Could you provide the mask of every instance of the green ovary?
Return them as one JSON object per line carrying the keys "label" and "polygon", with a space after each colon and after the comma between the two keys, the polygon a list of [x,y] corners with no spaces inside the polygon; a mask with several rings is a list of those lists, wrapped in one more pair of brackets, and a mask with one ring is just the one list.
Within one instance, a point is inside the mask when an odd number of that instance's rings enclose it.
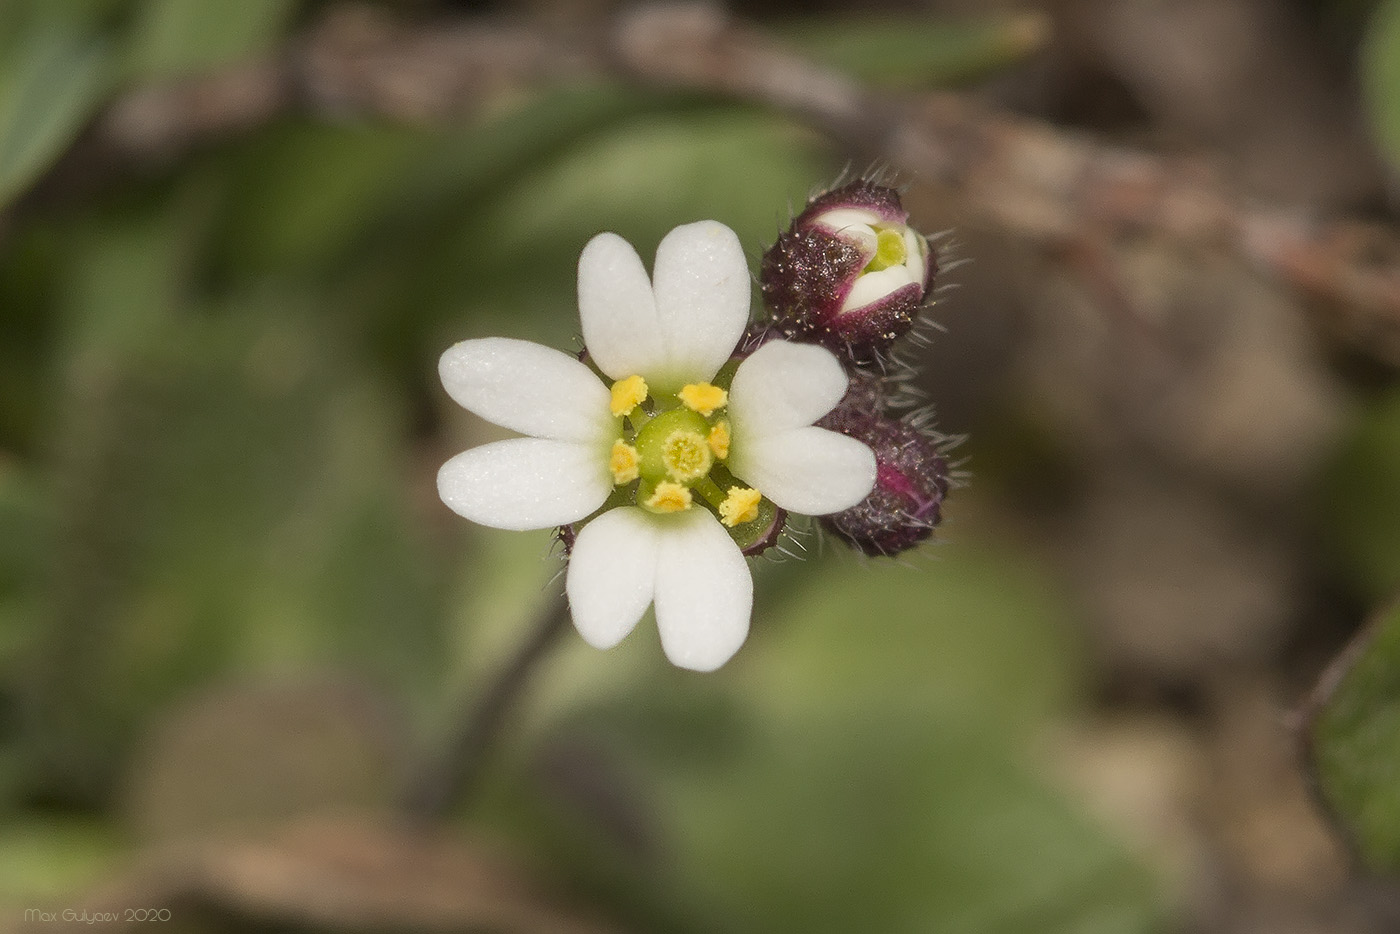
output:
{"label": "green ovary", "polygon": [[707,476],[713,464],[713,455],[707,440],[710,427],[705,418],[687,409],[676,409],[662,413],[649,421],[638,432],[635,445],[639,456],[639,468],[641,476],[652,483],[667,481],[689,485]]}

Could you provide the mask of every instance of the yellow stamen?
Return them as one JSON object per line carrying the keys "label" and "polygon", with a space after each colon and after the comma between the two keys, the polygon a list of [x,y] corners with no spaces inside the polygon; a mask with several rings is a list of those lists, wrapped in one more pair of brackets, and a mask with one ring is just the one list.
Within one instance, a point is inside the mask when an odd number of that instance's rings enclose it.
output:
{"label": "yellow stamen", "polygon": [[644,379],[639,375],[633,375],[617,381],[611,386],[611,401],[610,406],[612,414],[619,417],[628,415],[648,396],[648,388]]}
{"label": "yellow stamen", "polygon": [[679,484],[664,481],[657,484],[653,494],[643,505],[658,513],[669,513],[682,511],[691,507],[692,501],[691,490]]}
{"label": "yellow stamen", "polygon": [[639,475],[639,459],[637,449],[618,438],[614,443],[611,452],[609,465],[615,484],[621,485],[637,479]]}
{"label": "yellow stamen", "polygon": [[723,461],[728,457],[731,440],[730,428],[728,421],[720,421],[710,431],[708,437],[708,444],[715,457]]}
{"label": "yellow stamen", "polygon": [[684,386],[677,395],[680,401],[689,409],[707,417],[716,410],[727,405],[728,392],[721,388],[708,383],[697,383]]}
{"label": "yellow stamen", "polygon": [[743,523],[752,521],[758,517],[759,511],[758,507],[762,497],[757,490],[740,487],[731,487],[728,492],[726,499],[719,505],[718,510],[723,524],[731,528]]}
{"label": "yellow stamen", "polygon": [[662,462],[667,472],[673,480],[683,483],[696,480],[708,473],[713,462],[706,438],[697,432],[681,430],[673,432],[663,441],[662,454]]}

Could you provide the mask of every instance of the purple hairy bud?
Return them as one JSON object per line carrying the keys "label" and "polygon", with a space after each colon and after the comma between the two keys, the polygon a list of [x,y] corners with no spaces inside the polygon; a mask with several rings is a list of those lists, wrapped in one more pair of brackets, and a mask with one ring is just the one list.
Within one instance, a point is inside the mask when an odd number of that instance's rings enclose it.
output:
{"label": "purple hairy bud", "polygon": [[908,549],[931,536],[942,518],[942,504],[949,490],[948,465],[939,448],[939,439],[908,421],[892,417],[884,411],[878,378],[858,373],[839,406],[817,424],[866,443],[875,454],[877,465],[876,485],[866,499],[848,510],[820,518],[823,526],[866,554],[877,556],[890,556]]}
{"label": "purple hairy bud", "polygon": [[792,340],[820,343],[852,363],[868,363],[911,329],[936,276],[936,259],[925,238],[907,225],[908,217],[896,190],[860,179],[814,198],[762,258],[761,288],[775,327]]}

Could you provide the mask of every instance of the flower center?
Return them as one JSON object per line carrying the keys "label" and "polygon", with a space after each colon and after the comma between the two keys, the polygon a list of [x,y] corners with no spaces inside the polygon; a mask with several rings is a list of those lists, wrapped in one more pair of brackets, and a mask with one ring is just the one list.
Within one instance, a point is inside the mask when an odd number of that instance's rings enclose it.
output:
{"label": "flower center", "polygon": [[737,482],[723,465],[730,453],[731,429],[723,410],[728,406],[728,390],[710,383],[688,384],[675,394],[652,394],[643,377],[633,375],[612,383],[610,408],[621,429],[609,452],[608,467],[615,484],[620,488],[638,482],[628,496],[638,505],[656,514],[680,512],[701,504],[729,528],[758,522],[763,501],[760,493]]}
{"label": "flower center", "polygon": [[668,480],[676,483],[690,484],[709,474],[714,458],[707,441],[710,426],[702,415],[684,408],[678,408],[658,414],[641,427],[636,437],[640,473],[643,478],[654,483]]}

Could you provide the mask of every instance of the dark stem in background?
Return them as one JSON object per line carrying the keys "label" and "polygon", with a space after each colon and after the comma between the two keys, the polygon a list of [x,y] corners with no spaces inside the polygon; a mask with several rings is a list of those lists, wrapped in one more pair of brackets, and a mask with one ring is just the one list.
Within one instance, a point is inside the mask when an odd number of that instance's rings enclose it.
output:
{"label": "dark stem in background", "polygon": [[560,593],[552,597],[519,647],[486,684],[484,689],[465,704],[455,721],[456,727],[438,754],[427,758],[409,778],[401,803],[402,812],[415,822],[430,823],[442,819],[475,791],[491,752],[513,707],[530,683],[532,674],[558,636],[568,628],[570,617],[565,597]]}

